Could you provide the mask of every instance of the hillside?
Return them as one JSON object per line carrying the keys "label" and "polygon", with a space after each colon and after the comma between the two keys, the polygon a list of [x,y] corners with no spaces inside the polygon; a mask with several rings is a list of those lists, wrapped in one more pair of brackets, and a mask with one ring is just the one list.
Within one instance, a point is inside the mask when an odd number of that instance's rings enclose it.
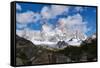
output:
{"label": "hillside", "polygon": [[[40,64],[44,64],[59,63],[65,63],[76,62],[80,62],[93,61],[97,61],[97,44],[96,40],[97,42],[96,38],[93,38],[87,39],[81,43],[81,45],[77,47],[78,46],[73,46],[69,45],[64,42],[63,41],[63,45],[68,46],[62,49],[49,48],[42,45],[38,45],[38,46],[34,44],[30,41],[20,37],[16,35],[16,65],[31,65]],[[57,42],[59,43],[57,45],[59,46],[61,42]],[[92,42],[87,42],[90,41]]]}

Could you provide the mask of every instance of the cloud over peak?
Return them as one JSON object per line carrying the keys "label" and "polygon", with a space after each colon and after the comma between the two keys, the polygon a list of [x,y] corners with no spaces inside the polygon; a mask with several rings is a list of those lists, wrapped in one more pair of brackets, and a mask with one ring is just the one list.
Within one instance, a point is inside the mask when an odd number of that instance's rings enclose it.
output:
{"label": "cloud over peak", "polygon": [[59,21],[60,26],[58,27],[60,27],[67,30],[74,31],[75,32],[77,30],[84,33],[85,34],[88,30],[88,28],[85,21],[83,21],[83,19],[81,15],[80,14],[76,14],[72,16],[68,16],[67,18],[60,18]]}

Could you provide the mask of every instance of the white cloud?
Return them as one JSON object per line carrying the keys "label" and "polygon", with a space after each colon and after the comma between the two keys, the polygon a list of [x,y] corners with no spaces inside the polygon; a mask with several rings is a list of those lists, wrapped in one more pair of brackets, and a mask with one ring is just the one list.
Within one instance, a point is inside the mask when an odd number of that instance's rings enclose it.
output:
{"label": "white cloud", "polygon": [[16,21],[19,23],[30,23],[35,22],[40,19],[40,14],[32,12],[33,11],[26,11],[28,12],[18,13],[16,15]]}
{"label": "white cloud", "polygon": [[51,8],[51,12],[53,16],[56,16],[62,14],[64,12],[68,12],[69,8],[68,6],[62,6],[56,5],[52,5]]}
{"label": "white cloud", "polygon": [[41,13],[42,17],[46,19],[49,19],[51,16],[51,12],[50,14],[51,9],[50,11],[49,7],[46,7],[46,6],[42,8]]}
{"label": "white cloud", "polygon": [[50,32],[52,30],[52,26],[50,25],[44,24],[42,27],[43,31],[46,32]]}
{"label": "white cloud", "polygon": [[[64,12],[68,12],[69,8],[70,7],[63,6],[53,5],[52,4],[50,8],[50,6],[48,7],[46,6],[42,8],[41,13],[36,13],[32,11],[28,11],[21,13],[17,13],[16,16],[16,21],[19,23],[30,23],[35,22],[43,18],[44,19],[48,19],[56,17],[58,15],[62,14]],[[21,9],[21,6],[18,4],[15,5],[19,7],[15,7],[18,9]],[[42,16],[42,17],[41,18],[41,16]]]}
{"label": "white cloud", "polygon": [[85,33],[89,30],[88,29],[86,25],[86,24],[85,20],[84,22],[82,16],[80,14],[76,14],[72,16],[68,16],[67,18],[60,18],[58,22],[59,22],[60,26],[58,27],[65,28],[67,29],[65,30],[76,31],[77,30],[81,32]]}
{"label": "white cloud", "polygon": [[48,6],[43,7],[41,11],[41,15],[44,16],[42,17],[47,19],[56,17],[58,15],[62,14],[63,12],[67,12],[68,14],[69,8],[68,6],[63,6],[55,5],[51,5],[51,7],[46,7]]}
{"label": "white cloud", "polygon": [[79,12],[83,11],[83,7],[75,7],[75,9],[78,13]]}
{"label": "white cloud", "polygon": [[32,40],[30,39],[34,36],[33,35],[34,30],[30,30],[29,28],[26,28],[22,30],[16,30],[16,34],[19,36],[29,40]]}
{"label": "white cloud", "polygon": [[21,37],[23,37],[24,33],[24,30],[16,30],[16,34]]}
{"label": "white cloud", "polygon": [[84,24],[82,22],[82,18],[80,14],[75,14],[77,15],[69,16],[66,18],[61,18],[57,21],[59,22],[60,26],[65,27],[63,26],[68,25],[68,27],[71,26]]}
{"label": "white cloud", "polygon": [[20,10],[21,12],[22,9],[20,5],[18,4],[16,4],[16,10]]}
{"label": "white cloud", "polygon": [[76,14],[72,16],[68,16],[68,17],[66,21],[68,24],[75,25],[83,24],[82,21],[83,20],[81,15],[80,14]]}

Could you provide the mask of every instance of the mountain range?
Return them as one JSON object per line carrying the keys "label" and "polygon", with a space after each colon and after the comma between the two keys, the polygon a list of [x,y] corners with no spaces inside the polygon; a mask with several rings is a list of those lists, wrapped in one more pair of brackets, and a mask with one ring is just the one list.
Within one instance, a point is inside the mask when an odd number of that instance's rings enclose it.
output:
{"label": "mountain range", "polygon": [[[18,37],[20,36],[16,35],[16,65],[30,65],[43,64],[58,63],[65,63],[76,62],[80,62],[93,61],[97,61],[97,44],[96,40],[97,42],[96,34],[93,34],[93,35],[87,38],[86,40],[82,41],[81,45],[79,46],[73,46],[69,45],[64,41],[58,41],[56,45],[57,47],[58,48],[54,48],[48,47],[44,45],[35,45],[33,42],[22,37]],[[72,39],[68,40],[70,41],[74,40]]]}
{"label": "mountain range", "polygon": [[[31,41],[33,44],[38,45],[44,45],[51,48],[60,48],[58,47],[63,48],[67,46],[61,44],[63,44],[64,41],[64,44],[69,45],[76,46],[80,46],[82,42],[82,41],[86,40],[87,36],[84,34],[76,30],[75,32],[71,32],[70,30],[70,32],[66,31],[63,31],[59,29],[52,30],[50,31],[49,27],[48,29],[44,29],[40,31],[32,30],[31,31],[27,29],[24,30],[20,32],[17,32],[17,35]],[[59,44],[62,46],[58,46],[58,42]],[[44,27],[46,27],[45,25]]]}

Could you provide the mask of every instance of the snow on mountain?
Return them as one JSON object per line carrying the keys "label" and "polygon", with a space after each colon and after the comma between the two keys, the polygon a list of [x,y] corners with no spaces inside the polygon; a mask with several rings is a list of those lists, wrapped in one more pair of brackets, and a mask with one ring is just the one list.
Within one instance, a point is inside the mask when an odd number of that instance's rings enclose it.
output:
{"label": "snow on mountain", "polygon": [[75,38],[72,39],[67,42],[69,45],[76,46],[80,46],[80,45],[82,42],[82,40],[79,40]]}
{"label": "snow on mountain", "polygon": [[70,31],[66,31],[66,30],[60,28],[52,29],[50,28],[53,26],[49,26],[46,24],[42,26],[42,30],[41,31],[33,30],[26,29],[21,32],[22,31],[17,32],[17,36],[18,35],[26,39],[31,41],[36,45],[45,45],[50,47],[54,47],[57,48],[57,44],[59,41],[63,41],[69,45],[76,46],[80,46],[81,42],[87,38],[86,35],[81,32],[77,31],[77,30],[74,32]]}
{"label": "snow on mountain", "polygon": [[94,39],[96,38],[96,33],[94,33],[91,38]]}
{"label": "snow on mountain", "polygon": [[51,47],[53,48],[57,48],[56,47],[55,45],[57,44],[57,42],[53,42],[45,41],[32,41],[34,44],[38,46],[38,45]]}

